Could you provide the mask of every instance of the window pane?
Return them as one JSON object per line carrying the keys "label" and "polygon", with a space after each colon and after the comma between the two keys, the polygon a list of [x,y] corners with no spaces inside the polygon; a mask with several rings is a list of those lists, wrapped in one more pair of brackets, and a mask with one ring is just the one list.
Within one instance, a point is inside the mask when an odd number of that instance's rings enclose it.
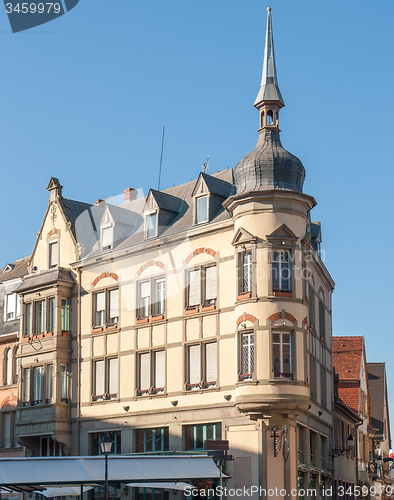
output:
{"label": "window pane", "polygon": [[39,301],[35,303],[35,333],[41,333],[45,331],[45,301]]}
{"label": "window pane", "polygon": [[49,314],[48,330],[49,332],[53,332],[54,331],[55,323],[55,298],[51,297],[53,298],[49,298],[48,302]]}
{"label": "window pane", "polygon": [[160,392],[164,392],[165,380],[165,351],[156,351],[154,354],[155,361],[155,365],[154,384],[155,389],[164,389]]}
{"label": "window pane", "polygon": [[12,384],[12,375],[13,361],[12,350],[10,349],[8,349],[6,357],[6,385],[8,385]]}
{"label": "window pane", "polygon": [[193,385],[195,384],[199,384],[201,380],[201,370],[200,349],[200,345],[195,345],[193,346],[189,346],[188,350],[189,366],[189,384]]}
{"label": "window pane", "polygon": [[119,289],[114,289],[116,290],[110,290],[109,293],[110,310],[109,311],[109,323],[114,324],[118,323],[119,311]]}
{"label": "window pane", "polygon": [[208,218],[207,209],[207,196],[205,196],[197,199],[197,224],[205,222],[207,222]]}
{"label": "window pane", "polygon": [[241,342],[242,344],[241,349],[242,347],[241,358],[242,356],[241,375],[248,375],[250,379],[254,370],[254,333],[246,333],[242,335]]}
{"label": "window pane", "polygon": [[26,402],[30,401],[30,377],[31,375],[30,368],[28,368],[24,370],[24,402]]}
{"label": "window pane", "polygon": [[105,321],[104,319],[105,311],[105,292],[102,292],[95,294],[95,326],[103,326]]}
{"label": "window pane", "polygon": [[156,236],[157,219],[157,215],[155,212],[154,214],[150,214],[146,216],[146,234],[147,238],[150,238]]}
{"label": "window pane", "polygon": [[245,292],[252,291],[252,257],[251,252],[247,252],[242,255],[242,292]]}
{"label": "window pane", "polygon": [[110,395],[117,395],[118,391],[118,358],[112,358],[108,360],[108,386],[109,390],[108,391]]}
{"label": "window pane", "polygon": [[217,270],[216,265],[205,268],[205,303],[212,303],[216,302],[217,294]]}
{"label": "window pane", "polygon": [[146,317],[150,315],[150,281],[148,281],[139,284],[140,307],[139,310],[139,317]]}
{"label": "window pane", "polygon": [[32,304],[30,303],[28,304],[26,304],[26,327],[25,334],[27,335],[31,335],[32,333]]}
{"label": "window pane", "polygon": [[113,237],[112,238],[113,233],[113,229],[112,227],[108,227],[106,228],[102,228],[102,248],[105,249],[111,248]]}
{"label": "window pane", "polygon": [[37,404],[42,403],[43,398],[44,378],[44,369],[43,365],[38,367],[33,368],[33,400],[34,404]]}
{"label": "window pane", "polygon": [[50,400],[53,398],[53,365],[48,365],[47,368],[47,378],[48,376],[47,385],[47,399]]}
{"label": "window pane", "polygon": [[95,380],[94,395],[97,396],[101,396],[105,393],[104,386],[104,375],[105,377],[104,368],[104,360],[99,360],[94,363],[95,369]]}
{"label": "window pane", "polygon": [[145,354],[140,354],[140,389],[141,391],[145,391],[149,389],[150,387],[150,353],[143,353]]}
{"label": "window pane", "polygon": [[10,320],[15,319],[16,315],[16,295],[17,294],[13,293],[12,294],[8,294],[6,297],[6,320]]}
{"label": "window pane", "polygon": [[71,312],[70,303],[69,299],[62,299],[61,321],[61,327],[62,331],[70,332],[71,330]]}
{"label": "window pane", "polygon": [[165,279],[163,278],[161,279],[155,280],[155,304],[154,313],[157,314],[164,314],[165,310]]}
{"label": "window pane", "polygon": [[200,276],[200,270],[190,271],[188,276],[189,278],[188,304],[188,306],[195,306],[200,304],[201,300]]}
{"label": "window pane", "polygon": [[60,396],[62,400],[67,400],[69,396],[69,374],[66,365],[61,365],[60,368]]}
{"label": "window pane", "polygon": [[16,317],[19,318],[20,316],[20,299],[19,295],[16,294]]}
{"label": "window pane", "polygon": [[214,385],[216,383],[217,375],[217,342],[205,344],[205,370],[206,368],[205,381],[206,383],[210,383]]}
{"label": "window pane", "polygon": [[11,447],[11,413],[7,412],[9,413],[4,413],[2,414],[3,418],[3,444],[2,442],[3,447]]}
{"label": "window pane", "polygon": [[49,244],[49,261],[50,267],[53,267],[57,265],[58,263],[58,258],[57,260],[58,254],[58,243],[56,242],[54,242]]}

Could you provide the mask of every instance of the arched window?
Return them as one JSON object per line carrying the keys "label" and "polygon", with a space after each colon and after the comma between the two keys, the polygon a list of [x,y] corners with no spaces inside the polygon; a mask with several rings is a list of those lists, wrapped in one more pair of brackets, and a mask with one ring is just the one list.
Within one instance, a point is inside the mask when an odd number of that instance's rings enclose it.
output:
{"label": "arched window", "polygon": [[260,128],[263,128],[264,126],[264,111],[262,111],[260,115]]}
{"label": "arched window", "polygon": [[267,113],[267,124],[268,126],[272,126],[273,122],[273,114],[272,110],[269,110]]}

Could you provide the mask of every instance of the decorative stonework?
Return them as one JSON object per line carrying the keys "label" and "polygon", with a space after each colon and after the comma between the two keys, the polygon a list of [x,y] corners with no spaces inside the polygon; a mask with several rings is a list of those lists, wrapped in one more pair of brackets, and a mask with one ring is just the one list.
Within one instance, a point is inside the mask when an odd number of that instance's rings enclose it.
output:
{"label": "decorative stonework", "polygon": [[56,221],[57,217],[57,207],[55,203],[53,203],[50,210],[51,214],[52,225],[55,226]]}
{"label": "decorative stonework", "polygon": [[293,323],[293,325],[296,321],[296,318],[291,314],[287,312],[284,312],[280,311],[278,312],[277,312],[268,317],[268,320],[272,323],[277,320],[280,319],[286,319]]}
{"label": "decorative stonework", "polygon": [[158,260],[150,260],[142,265],[137,271],[137,277],[139,277],[142,272],[149,267],[154,266],[156,266],[164,270],[165,266],[165,264]]}
{"label": "decorative stonework", "polygon": [[1,409],[13,408],[18,405],[17,404],[18,400],[16,396],[14,395],[10,395],[3,399],[3,400],[0,405]]}
{"label": "decorative stonework", "polygon": [[247,313],[243,313],[243,315],[239,316],[239,318],[237,320],[237,327],[243,322],[248,321],[254,324],[257,322],[257,318],[256,317],[252,315]]}
{"label": "decorative stonework", "polygon": [[107,278],[111,278],[115,280],[116,281],[120,280],[119,279],[118,275],[116,273],[104,272],[97,276],[92,282],[93,286],[96,286],[98,282],[102,279]]}
{"label": "decorative stonework", "polygon": [[59,229],[55,228],[52,229],[52,230],[48,232],[47,238],[49,238],[53,235],[58,235],[59,233]]}
{"label": "decorative stonework", "polygon": [[185,259],[186,264],[187,264],[197,255],[206,253],[206,254],[210,255],[215,258],[217,254],[218,253],[214,250],[210,248],[203,247],[199,247],[201,248],[198,248],[189,254]]}

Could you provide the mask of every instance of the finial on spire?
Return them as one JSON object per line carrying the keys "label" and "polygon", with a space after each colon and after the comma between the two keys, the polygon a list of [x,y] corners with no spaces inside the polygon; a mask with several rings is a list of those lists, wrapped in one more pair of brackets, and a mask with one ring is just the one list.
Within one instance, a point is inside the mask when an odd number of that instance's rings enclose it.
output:
{"label": "finial on spire", "polygon": [[268,7],[265,47],[263,69],[261,87],[255,102],[255,107],[260,102],[264,100],[278,100],[284,107],[284,102],[278,86],[274,50],[273,35],[271,13],[271,7]]}

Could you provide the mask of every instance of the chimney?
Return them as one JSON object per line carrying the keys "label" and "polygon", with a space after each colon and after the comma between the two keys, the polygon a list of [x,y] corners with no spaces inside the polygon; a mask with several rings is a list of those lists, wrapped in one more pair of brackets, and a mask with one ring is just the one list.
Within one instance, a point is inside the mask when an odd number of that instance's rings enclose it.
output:
{"label": "chimney", "polygon": [[55,202],[57,199],[62,197],[62,187],[58,179],[52,176],[46,189],[50,192],[50,198],[49,202]]}
{"label": "chimney", "polygon": [[101,199],[98,199],[95,203],[96,206],[105,206],[105,200]]}
{"label": "chimney", "polygon": [[133,188],[126,188],[124,191],[124,202],[132,201],[137,199],[137,190]]}

